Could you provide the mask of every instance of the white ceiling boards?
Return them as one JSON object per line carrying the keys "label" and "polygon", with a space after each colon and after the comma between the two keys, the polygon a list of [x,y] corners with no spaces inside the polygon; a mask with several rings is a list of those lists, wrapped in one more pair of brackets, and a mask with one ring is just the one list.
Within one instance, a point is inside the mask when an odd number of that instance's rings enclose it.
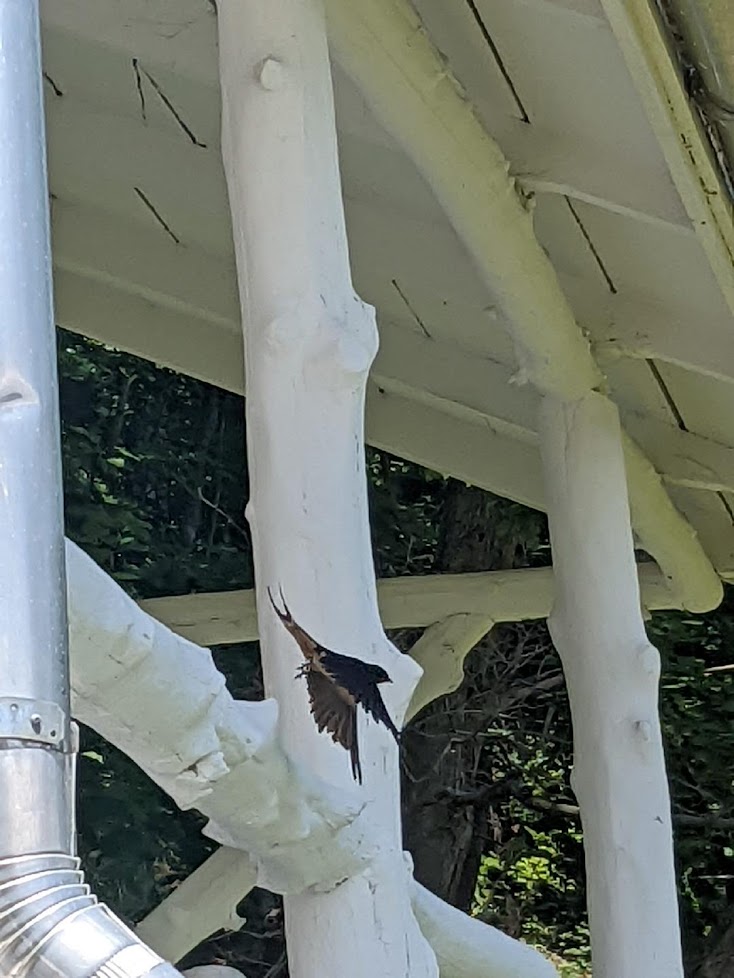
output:
{"label": "white ceiling boards", "polygon": [[[702,237],[696,212],[652,109],[655,94],[634,64],[613,9],[622,0],[476,0],[416,0],[423,26],[530,200],[533,232],[551,264],[576,324],[586,337],[631,435],[653,463],[678,508],[692,524],[719,575],[734,578],[734,529],[731,516],[734,382],[734,270],[716,256],[733,235],[723,197],[716,213],[718,245]],[[58,323],[227,388],[242,390],[241,342],[229,212],[219,146],[219,95],[214,11],[208,0],[44,0],[42,15]],[[513,383],[518,368],[502,295],[494,294],[424,174],[379,124],[345,71],[335,65],[334,80],[347,225],[356,287],[377,309],[382,342],[368,408],[367,437],[374,444],[533,505],[543,506],[532,388]]]}

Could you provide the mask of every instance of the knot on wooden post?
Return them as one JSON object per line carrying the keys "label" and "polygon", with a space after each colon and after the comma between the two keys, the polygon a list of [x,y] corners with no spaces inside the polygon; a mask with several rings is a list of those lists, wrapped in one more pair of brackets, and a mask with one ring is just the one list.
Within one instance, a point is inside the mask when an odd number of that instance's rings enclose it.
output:
{"label": "knot on wooden post", "polygon": [[257,69],[257,77],[260,84],[265,90],[274,92],[280,90],[284,87],[286,80],[286,72],[283,64],[273,56],[269,56],[260,63]]}

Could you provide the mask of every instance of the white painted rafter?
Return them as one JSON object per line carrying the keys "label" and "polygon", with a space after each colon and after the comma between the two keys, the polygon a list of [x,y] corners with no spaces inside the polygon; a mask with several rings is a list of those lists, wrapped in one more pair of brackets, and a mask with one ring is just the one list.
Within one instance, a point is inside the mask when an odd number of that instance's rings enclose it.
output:
{"label": "white painted rafter", "polygon": [[[543,505],[535,453],[526,446],[513,444],[516,439],[532,444],[537,442],[535,412],[538,400],[531,388],[512,384],[513,371],[498,362],[473,356],[447,344],[426,339],[401,327],[383,329],[381,347],[374,367],[367,419],[367,441],[391,452],[470,481],[485,488],[542,509]],[[112,300],[110,290],[120,285],[104,272],[92,278],[62,258],[55,277],[59,323],[73,328],[78,322],[65,314],[72,307],[87,325],[84,333],[136,354],[144,350],[149,358],[228,389],[242,393],[242,338],[227,325],[224,316],[203,318],[168,298],[164,305],[139,283],[131,293],[122,288],[119,301]],[[651,418],[629,412],[624,417],[628,432],[646,449],[658,472],[668,484],[718,491],[734,491],[734,449]],[[452,430],[462,428],[465,420],[467,441],[474,435],[485,442],[483,454],[456,452],[466,458],[451,459]],[[494,457],[503,456],[501,472],[488,456],[491,440],[497,443]],[[444,415],[436,428],[428,422],[431,413]],[[443,426],[450,429],[445,440],[437,437]],[[425,429],[426,445],[422,450],[419,429]],[[174,328],[179,342],[173,347],[169,339]],[[119,329],[115,328],[115,313],[121,316]]]}
{"label": "white painted rafter", "polygon": [[[57,293],[57,318],[60,325],[231,390],[241,389],[241,361],[226,369],[241,342],[238,324],[239,311],[232,259],[215,256],[192,244],[180,248],[157,227],[119,218],[103,210],[63,199],[52,200],[54,257]],[[704,309],[695,323],[684,321],[676,310],[644,302],[642,297],[615,296],[593,305],[580,321],[592,338],[594,352],[601,363],[620,357],[661,360],[734,383],[734,351],[728,322],[707,319]],[[175,345],[170,342],[175,313],[183,324]],[[564,278],[564,287],[577,292],[582,283]],[[206,331],[206,343],[199,342],[192,331]],[[428,224],[416,227],[416,233],[430,234]],[[391,341],[390,333],[383,329],[383,346]],[[378,353],[378,363],[386,362],[385,351]],[[156,324],[158,310],[164,322]]]}
{"label": "white painted rafter", "polygon": [[724,186],[709,145],[672,57],[669,43],[664,34],[654,5],[645,0],[600,0],[628,67],[675,184],[708,260],[718,285],[730,309],[734,315],[734,206]]}

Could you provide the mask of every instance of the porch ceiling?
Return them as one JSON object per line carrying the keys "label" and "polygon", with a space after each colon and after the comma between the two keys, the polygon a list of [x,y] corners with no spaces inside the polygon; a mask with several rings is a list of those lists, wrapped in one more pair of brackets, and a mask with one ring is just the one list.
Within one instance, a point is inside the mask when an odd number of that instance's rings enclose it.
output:
{"label": "porch ceiling", "polygon": [[[535,227],[581,326],[588,331],[628,430],[664,476],[673,500],[695,528],[720,575],[734,579],[734,321],[722,283],[693,228],[599,0],[418,0],[415,7],[524,186],[536,192]],[[41,0],[58,324],[230,389],[242,390],[242,346],[226,190],[219,154],[219,97],[214,13],[209,0]],[[509,383],[516,368],[513,349],[495,302],[431,192],[410,161],[375,122],[352,83],[336,68],[334,72],[345,204],[356,288],[378,310],[381,344],[368,403],[367,433],[370,443],[542,509],[543,499],[532,390]]]}

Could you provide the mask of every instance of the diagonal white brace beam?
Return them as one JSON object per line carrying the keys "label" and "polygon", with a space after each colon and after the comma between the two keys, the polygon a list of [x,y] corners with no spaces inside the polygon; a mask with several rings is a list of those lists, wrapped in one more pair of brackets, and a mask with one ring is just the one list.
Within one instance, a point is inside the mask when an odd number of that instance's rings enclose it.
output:
{"label": "diagonal white brace beam", "polygon": [[[201,942],[221,929],[236,929],[242,922],[234,914],[234,907],[249,893],[248,874],[253,871],[244,852],[223,847],[190,876],[139,925],[137,932],[155,950],[176,962]],[[533,948],[452,907],[414,881],[411,887],[411,901],[422,932],[436,953],[441,978],[558,978],[555,967]]]}
{"label": "diagonal white brace beam", "polygon": [[220,930],[238,931],[246,921],[237,915],[236,908],[243,898],[257,885],[257,868],[247,853],[223,845],[189,876],[137,925],[136,934],[166,960],[177,962],[202,942]]}
{"label": "diagonal white brace beam", "polygon": [[422,27],[420,19],[407,0],[326,0],[329,35],[334,55],[345,72],[354,80],[379,122],[397,140],[423,174],[473,258],[490,291],[512,323],[524,376],[543,390],[564,397],[577,397],[602,383],[602,377],[590,353],[589,344],[578,329],[549,259],[536,242],[531,215],[509,174],[510,164],[478,120],[476,113]]}
{"label": "diagonal white brace beam", "polygon": [[437,622],[428,628],[410,650],[410,655],[423,668],[423,674],[410,702],[406,715],[406,722],[414,717],[429,703],[441,696],[458,689],[464,678],[464,661],[471,650],[491,629],[494,623],[488,616],[469,614],[457,614]]}
{"label": "diagonal white brace beam", "polygon": [[466,914],[447,904],[418,883],[414,883],[412,896],[414,909],[422,931],[433,947],[439,961],[441,978],[557,978],[556,968],[533,948]]}
{"label": "diagonal white brace beam", "polygon": [[574,728],[574,763],[572,783],[579,801],[584,833],[594,976],[598,978],[682,978],[682,967],[670,804],[658,711],[659,656],[647,638],[640,607],[618,415],[614,405],[596,393],[570,404],[546,396],[541,407],[542,448],[557,593],[548,625],[564,666]]}
{"label": "diagonal white brace beam", "polygon": [[[521,378],[531,381],[541,392],[569,402],[601,388],[604,382],[551,264],[535,236],[529,212],[508,173],[509,163],[482,124],[429,37],[408,0],[326,0],[331,43],[337,60],[356,83],[378,121],[398,141],[430,185],[510,324],[521,366]],[[689,610],[709,610],[720,602],[723,592],[720,579],[686,520],[674,509],[661,482],[642,469],[637,451],[630,445],[629,488],[634,512],[645,515],[640,534],[644,548],[654,556]],[[654,517],[657,509],[665,515],[659,523]]]}

